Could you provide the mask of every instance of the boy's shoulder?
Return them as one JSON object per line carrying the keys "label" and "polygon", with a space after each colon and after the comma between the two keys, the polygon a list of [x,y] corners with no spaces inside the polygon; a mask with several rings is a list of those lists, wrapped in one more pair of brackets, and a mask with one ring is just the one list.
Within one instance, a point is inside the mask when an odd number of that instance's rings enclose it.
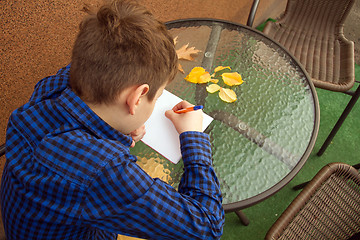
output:
{"label": "boy's shoulder", "polygon": [[55,174],[59,175],[63,178],[76,184],[86,187],[98,176],[102,174],[109,167],[113,167],[116,165],[122,165],[137,161],[136,157],[130,154],[129,149],[120,142],[107,139],[100,139],[83,129],[66,129],[66,131],[60,132],[46,136],[38,145],[34,153],[36,160]]}
{"label": "boy's shoulder", "polygon": [[41,100],[42,99],[47,98],[52,95],[65,89],[69,84],[70,73],[70,69],[71,65],[70,64],[65,67],[64,67],[57,71],[58,72],[54,75],[49,76],[42,79],[35,85],[33,93],[30,99],[30,101],[36,101],[37,99]]}

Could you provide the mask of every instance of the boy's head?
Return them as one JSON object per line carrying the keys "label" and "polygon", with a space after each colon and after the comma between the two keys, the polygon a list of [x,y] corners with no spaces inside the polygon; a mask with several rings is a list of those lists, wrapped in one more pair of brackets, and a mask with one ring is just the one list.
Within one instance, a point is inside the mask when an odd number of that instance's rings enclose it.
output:
{"label": "boy's head", "polygon": [[149,100],[153,100],[159,88],[174,78],[177,71],[177,56],[174,47],[173,40],[162,23],[155,19],[147,9],[134,1],[126,0],[117,0],[102,6],[96,14],[90,14],[80,25],[80,31],[75,42],[73,50],[70,74],[70,85],[74,92],[86,102],[95,104],[112,103],[122,91],[132,86],[149,85],[149,89],[146,95]]}

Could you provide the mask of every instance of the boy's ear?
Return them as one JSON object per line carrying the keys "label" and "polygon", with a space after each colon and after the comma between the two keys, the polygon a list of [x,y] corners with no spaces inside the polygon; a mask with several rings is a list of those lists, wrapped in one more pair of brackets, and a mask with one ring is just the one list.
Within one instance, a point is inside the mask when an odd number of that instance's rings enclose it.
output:
{"label": "boy's ear", "polygon": [[129,109],[129,113],[134,116],[136,109],[141,102],[142,101],[142,97],[146,96],[149,90],[149,85],[147,84],[143,84],[139,86],[134,88],[133,88],[127,98],[127,104]]}

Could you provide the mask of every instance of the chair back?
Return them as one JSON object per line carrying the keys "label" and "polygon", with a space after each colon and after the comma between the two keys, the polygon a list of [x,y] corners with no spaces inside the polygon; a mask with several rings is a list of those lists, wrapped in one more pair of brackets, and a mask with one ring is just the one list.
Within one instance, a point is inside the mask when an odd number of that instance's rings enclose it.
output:
{"label": "chair back", "polygon": [[326,166],[308,183],[304,189],[294,200],[284,212],[268,232],[265,239],[327,239],[347,239],[351,236],[360,231],[360,173],[354,168],[346,164],[338,163],[333,163]]}
{"label": "chair back", "polygon": [[279,42],[295,56],[302,64],[310,75],[315,86],[325,89],[333,91],[345,92],[353,86],[355,81],[354,64],[354,43],[346,39],[343,33],[344,22],[356,0],[288,0],[287,6],[284,15],[276,23],[268,22],[263,31],[267,35]]}
{"label": "chair back", "polygon": [[287,6],[284,14],[279,23],[284,23],[291,28],[295,28],[299,31],[310,32],[316,35],[320,32],[330,32],[335,33],[343,30],[343,25],[345,20],[349,13],[351,8],[356,0],[288,0]]}

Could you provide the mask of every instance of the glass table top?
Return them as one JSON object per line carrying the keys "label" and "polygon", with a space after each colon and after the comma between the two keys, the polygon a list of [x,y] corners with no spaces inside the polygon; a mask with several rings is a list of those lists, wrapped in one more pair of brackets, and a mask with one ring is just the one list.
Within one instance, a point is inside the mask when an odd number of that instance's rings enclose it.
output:
{"label": "glass table top", "polygon": [[[312,150],[317,134],[319,122],[318,102],[315,90],[306,72],[289,53],[276,43],[257,31],[244,26],[219,20],[199,19],[190,19],[171,22],[167,25],[173,37],[177,37],[176,50],[186,44],[201,51],[194,61],[179,60],[185,73],[179,72],[174,81],[165,88],[179,97],[192,103],[204,105],[204,112],[215,119],[205,131],[209,134],[212,146],[214,168],[220,182],[225,210],[234,209],[240,209],[251,205],[273,194],[289,182],[301,168]],[[220,100],[217,94],[209,94],[205,89],[208,84],[194,84],[183,80],[191,69],[202,65],[211,74],[216,66],[230,66],[232,70],[241,74],[244,83],[233,89],[239,98],[233,103],[226,103]],[[184,167],[181,160],[176,166],[140,141],[131,152],[138,157],[138,164],[153,177],[157,177],[177,188]]]}

